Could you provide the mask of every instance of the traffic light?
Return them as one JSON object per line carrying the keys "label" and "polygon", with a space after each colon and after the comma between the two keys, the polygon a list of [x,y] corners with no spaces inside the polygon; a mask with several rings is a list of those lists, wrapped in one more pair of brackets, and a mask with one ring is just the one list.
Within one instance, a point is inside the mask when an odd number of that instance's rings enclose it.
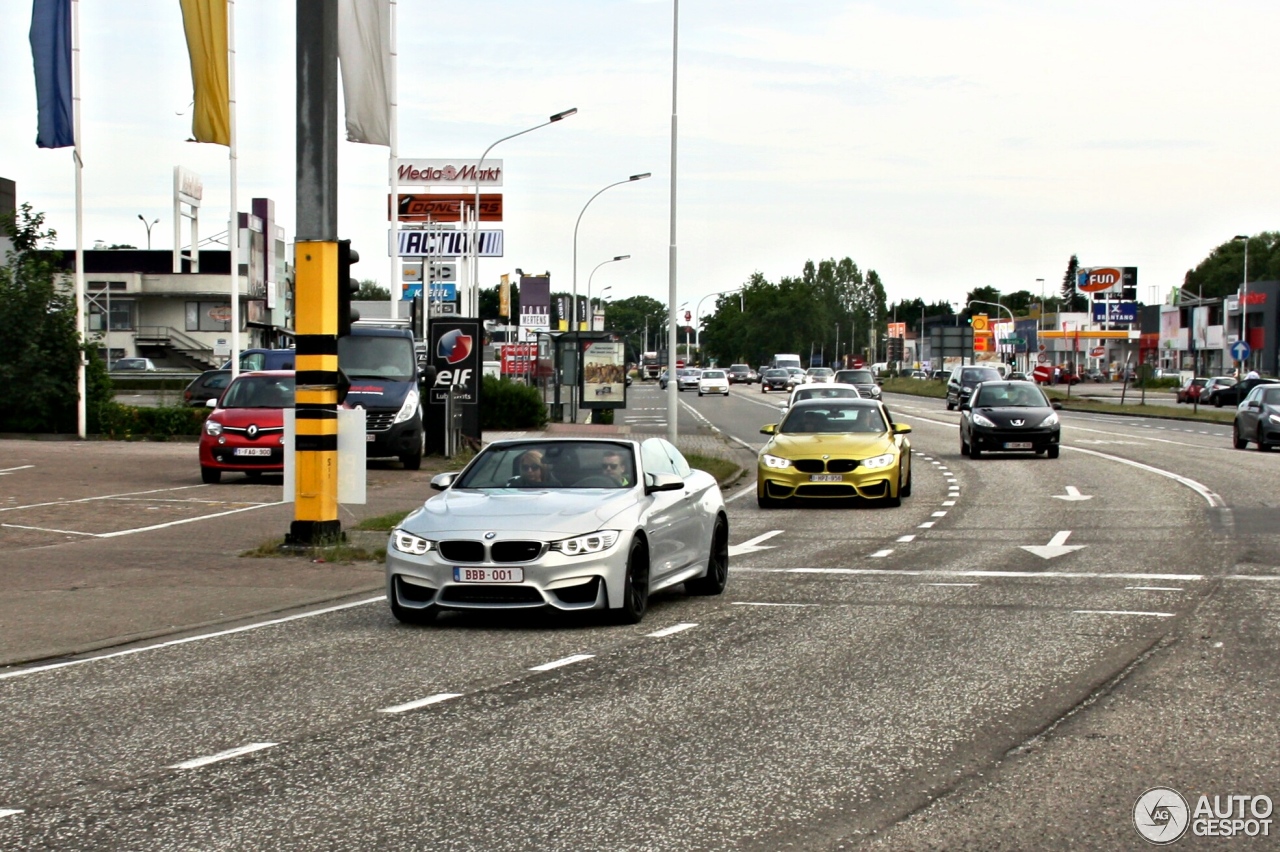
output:
{"label": "traffic light", "polygon": [[351,240],[339,240],[338,245],[337,272],[337,337],[350,336],[352,323],[360,319],[359,314],[352,306],[352,298],[359,288],[359,283],[351,275],[351,266],[359,261],[359,253],[351,248]]}

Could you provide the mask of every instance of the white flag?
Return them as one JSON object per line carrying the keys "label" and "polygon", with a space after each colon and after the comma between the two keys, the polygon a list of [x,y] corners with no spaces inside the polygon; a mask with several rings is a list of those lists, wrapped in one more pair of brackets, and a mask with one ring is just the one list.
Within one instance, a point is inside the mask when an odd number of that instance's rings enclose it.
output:
{"label": "white flag", "polygon": [[338,0],[338,49],[346,113],[347,139],[353,142],[390,146],[390,98],[391,58],[390,0]]}

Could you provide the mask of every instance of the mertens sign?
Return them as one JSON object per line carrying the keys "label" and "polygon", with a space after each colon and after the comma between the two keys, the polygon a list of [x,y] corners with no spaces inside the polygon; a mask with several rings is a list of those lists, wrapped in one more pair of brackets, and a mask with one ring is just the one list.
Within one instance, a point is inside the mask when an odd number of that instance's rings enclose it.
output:
{"label": "mertens sign", "polygon": [[431,186],[457,188],[469,185],[473,187],[478,183],[482,187],[502,187],[503,160],[485,160],[483,166],[476,160],[442,159],[415,160],[411,159],[398,159],[397,184],[404,186]]}

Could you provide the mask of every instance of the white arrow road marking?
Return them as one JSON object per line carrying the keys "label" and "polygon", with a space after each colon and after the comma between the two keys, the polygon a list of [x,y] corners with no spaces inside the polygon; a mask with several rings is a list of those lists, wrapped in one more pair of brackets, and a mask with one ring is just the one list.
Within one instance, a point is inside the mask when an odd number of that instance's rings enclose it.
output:
{"label": "white arrow road marking", "polygon": [[1047,546],[1020,546],[1025,550],[1047,560],[1055,558],[1084,548],[1086,546],[1069,546],[1065,544],[1072,531],[1058,531],[1050,540]]}
{"label": "white arrow road marking", "polygon": [[729,556],[738,556],[772,548],[775,546],[761,546],[760,543],[782,533],[784,530],[774,530],[761,534],[738,545],[729,546],[728,552]]}
{"label": "white arrow road marking", "polygon": [[1054,499],[1058,499],[1066,501],[1080,501],[1092,499],[1092,495],[1082,495],[1076,487],[1068,485],[1065,489],[1067,493],[1064,495],[1053,495]]}

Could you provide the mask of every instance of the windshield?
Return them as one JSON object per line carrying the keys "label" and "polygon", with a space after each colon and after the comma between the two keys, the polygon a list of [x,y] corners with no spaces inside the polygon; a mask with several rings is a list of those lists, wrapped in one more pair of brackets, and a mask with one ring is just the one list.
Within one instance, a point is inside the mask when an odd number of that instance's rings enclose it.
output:
{"label": "windshield", "polygon": [[807,387],[799,388],[794,393],[793,401],[798,402],[802,400],[818,398],[826,399],[837,398],[858,399],[863,397],[855,387],[843,387],[828,385],[829,386]]}
{"label": "windshield", "polygon": [[996,385],[990,386],[984,385],[980,391],[975,407],[1046,407],[1048,403],[1039,389],[1030,386],[1010,385]]}
{"label": "windshield", "polygon": [[358,336],[352,335],[338,338],[339,365],[350,380],[373,378],[391,381],[413,381],[416,368],[414,351],[411,341],[403,337]]}
{"label": "windshield", "polygon": [[221,399],[220,406],[224,408],[262,408],[273,409],[294,408],[295,377],[289,376],[241,376],[230,386]]}
{"label": "windshield", "polygon": [[453,487],[475,489],[493,488],[550,489],[599,488],[629,488],[636,482],[634,454],[631,445],[600,441],[588,442],[545,442],[532,441],[492,445],[484,450]]}
{"label": "windshield", "polygon": [[870,384],[874,383],[874,377],[871,371],[867,370],[847,370],[845,371],[840,371],[837,376],[837,380],[843,382],[853,384]]}
{"label": "windshield", "polygon": [[786,434],[838,433],[881,433],[888,430],[877,406],[833,405],[828,406],[808,406],[798,409],[792,409],[779,428],[780,432]]}
{"label": "windshield", "polygon": [[706,370],[701,373],[701,378],[712,379],[722,379],[726,377],[724,371],[718,370]]}
{"label": "windshield", "polygon": [[996,370],[991,368],[982,368],[978,369],[967,369],[961,372],[961,380],[965,384],[991,381],[997,381],[1002,378]]}

